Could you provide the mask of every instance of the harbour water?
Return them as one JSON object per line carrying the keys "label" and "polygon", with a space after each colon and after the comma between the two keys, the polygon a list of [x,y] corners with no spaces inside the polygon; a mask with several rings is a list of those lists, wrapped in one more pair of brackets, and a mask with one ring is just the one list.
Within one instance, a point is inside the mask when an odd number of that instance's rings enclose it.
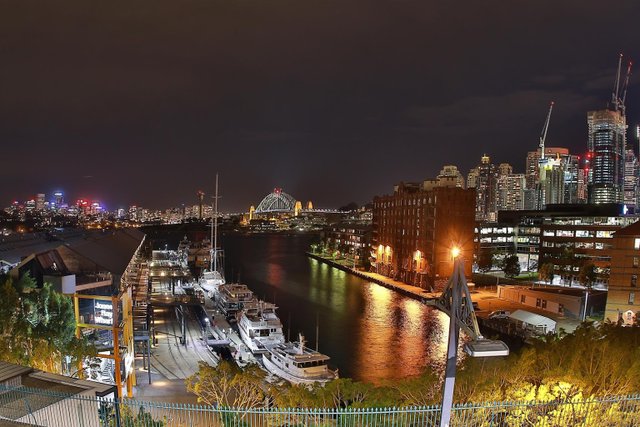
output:
{"label": "harbour water", "polygon": [[331,357],[331,365],[339,369],[340,376],[378,384],[388,380],[418,375],[424,370],[443,365],[446,352],[446,330],[449,321],[445,315],[415,300],[307,257],[304,253],[314,238],[306,235],[248,235],[226,234],[222,240],[226,258],[225,269],[227,280],[239,280],[249,286],[259,298],[274,302],[279,306],[278,313],[291,340],[296,339],[299,332],[303,333],[310,347],[315,348],[317,328],[319,350]]}

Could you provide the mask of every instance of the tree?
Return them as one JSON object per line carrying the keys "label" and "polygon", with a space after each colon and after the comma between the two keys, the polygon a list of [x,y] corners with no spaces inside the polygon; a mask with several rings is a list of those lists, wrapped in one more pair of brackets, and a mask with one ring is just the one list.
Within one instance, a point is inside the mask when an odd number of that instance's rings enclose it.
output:
{"label": "tree", "polygon": [[539,278],[544,281],[550,284],[553,279],[554,273],[554,264],[550,262],[544,262],[540,267],[538,272],[539,274]]}
{"label": "tree", "polygon": [[560,257],[561,266],[561,270],[563,277],[565,281],[569,280],[569,286],[571,287],[573,280],[574,272],[574,268],[577,264],[578,260],[575,255],[575,250],[571,247],[565,247]]}
{"label": "tree", "polygon": [[61,373],[63,356],[70,356],[75,363],[84,356],[91,356],[95,351],[87,344],[86,340],[75,337],[75,320],[73,304],[70,298],[56,291],[46,282],[42,288],[37,288],[35,281],[29,275],[25,275],[15,283],[11,278],[6,278],[0,288],[0,359],[10,362],[29,366],[49,372]]}
{"label": "tree", "polygon": [[344,206],[342,206],[337,210],[344,212],[348,212],[357,210],[359,208],[358,204],[354,202],[351,202]]}
{"label": "tree", "polygon": [[373,387],[369,384],[355,381],[349,378],[340,378],[327,383],[324,387],[320,387],[315,390],[315,394],[322,400],[324,407],[344,408],[351,407],[363,407]]}
{"label": "tree", "polygon": [[235,365],[223,360],[215,367],[211,366],[204,362],[200,362],[198,372],[186,379],[187,390],[197,395],[199,402],[217,406],[251,408],[262,406],[268,396],[263,386],[264,372],[255,365],[251,365],[242,370]]}
{"label": "tree", "polygon": [[494,257],[490,250],[481,250],[478,255],[477,266],[478,264],[478,269],[482,272],[487,272],[491,270],[493,266]]}
{"label": "tree", "polygon": [[507,277],[514,277],[520,274],[520,265],[518,256],[514,254],[507,256],[502,260],[502,264],[501,266],[503,271]]}
{"label": "tree", "polygon": [[590,261],[586,261],[581,267],[579,273],[579,279],[580,283],[586,287],[587,289],[591,289],[597,278],[596,266]]}

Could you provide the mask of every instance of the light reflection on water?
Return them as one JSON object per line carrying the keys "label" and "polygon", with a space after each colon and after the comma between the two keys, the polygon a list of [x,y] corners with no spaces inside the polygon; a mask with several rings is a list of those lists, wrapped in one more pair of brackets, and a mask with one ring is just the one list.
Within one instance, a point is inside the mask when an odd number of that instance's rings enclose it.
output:
{"label": "light reflection on water", "polygon": [[[316,319],[319,319],[319,350],[332,358],[331,363],[339,368],[341,376],[369,382],[379,383],[385,380],[417,375],[427,368],[443,365],[446,352],[446,340],[447,316],[420,303],[376,284],[346,273],[305,256],[304,252],[312,241],[309,236],[253,236],[227,235],[223,240],[227,263],[226,271],[241,272],[241,279],[259,296],[276,302],[279,307],[278,314],[294,340],[298,331],[305,333],[309,347],[316,347]],[[290,317],[291,325],[287,324]]]}

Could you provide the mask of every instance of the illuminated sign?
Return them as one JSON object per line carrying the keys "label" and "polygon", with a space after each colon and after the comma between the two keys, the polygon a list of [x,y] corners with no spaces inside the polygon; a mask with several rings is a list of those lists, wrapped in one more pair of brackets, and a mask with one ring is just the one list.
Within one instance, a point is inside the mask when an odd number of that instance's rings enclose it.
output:
{"label": "illuminated sign", "polygon": [[94,305],[94,320],[95,324],[108,325],[113,325],[113,310],[112,303],[110,302],[96,301]]}

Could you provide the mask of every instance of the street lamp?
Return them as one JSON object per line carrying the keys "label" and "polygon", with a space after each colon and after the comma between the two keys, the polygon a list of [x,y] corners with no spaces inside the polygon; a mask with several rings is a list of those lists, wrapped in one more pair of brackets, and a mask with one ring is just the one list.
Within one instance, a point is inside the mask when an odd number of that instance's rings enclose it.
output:
{"label": "street lamp", "polygon": [[455,247],[450,251],[454,261],[453,273],[441,296],[430,303],[449,315],[450,321],[448,339],[447,358],[441,415],[440,427],[449,427],[452,407],[457,363],[457,352],[460,328],[473,340],[464,345],[464,349],[471,357],[485,357],[506,356],[510,353],[508,346],[502,341],[485,339],[480,333],[469,290],[464,273],[464,260],[459,256],[460,252],[459,248]]}
{"label": "street lamp", "polygon": [[455,246],[451,249],[452,260],[453,258],[454,262],[456,258],[460,255],[460,251],[459,247]]}

